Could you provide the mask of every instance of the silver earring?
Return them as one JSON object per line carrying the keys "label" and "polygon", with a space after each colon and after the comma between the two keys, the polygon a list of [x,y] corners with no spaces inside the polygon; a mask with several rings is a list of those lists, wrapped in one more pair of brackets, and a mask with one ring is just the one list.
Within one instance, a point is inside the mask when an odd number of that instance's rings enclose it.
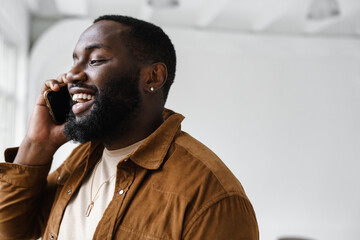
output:
{"label": "silver earring", "polygon": [[152,93],[154,91],[154,87],[151,87],[150,90]]}

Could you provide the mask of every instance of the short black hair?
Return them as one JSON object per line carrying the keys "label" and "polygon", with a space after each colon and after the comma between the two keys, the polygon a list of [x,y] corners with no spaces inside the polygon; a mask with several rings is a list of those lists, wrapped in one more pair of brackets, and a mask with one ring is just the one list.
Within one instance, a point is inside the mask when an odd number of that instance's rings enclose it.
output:
{"label": "short black hair", "polygon": [[142,62],[153,62],[151,63],[161,62],[165,64],[168,72],[168,76],[165,83],[163,88],[164,92],[164,97],[166,101],[170,87],[174,81],[176,68],[176,53],[173,45],[170,39],[166,33],[159,27],[151,23],[131,17],[119,15],[103,15],[94,20],[94,23],[98,22],[102,20],[110,20],[118,22],[129,27],[128,35],[131,39],[130,44],[133,52],[137,59]]}

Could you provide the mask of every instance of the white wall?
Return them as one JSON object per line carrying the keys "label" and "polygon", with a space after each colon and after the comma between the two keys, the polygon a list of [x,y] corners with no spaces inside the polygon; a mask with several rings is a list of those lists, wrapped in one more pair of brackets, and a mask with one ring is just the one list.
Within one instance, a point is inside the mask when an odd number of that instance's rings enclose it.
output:
{"label": "white wall", "polygon": [[359,137],[360,105],[360,41],[341,39],[311,39],[296,37],[256,36],[219,33],[205,33],[179,30],[172,32],[179,54],[179,71],[176,84],[172,90],[168,105],[185,114],[188,118],[183,127],[213,148],[231,168],[241,181],[253,203],[258,216],[262,239],[274,239],[280,235],[297,235],[325,240],[352,239],[360,239],[360,191],[358,186],[360,165]]}
{"label": "white wall", "polygon": [[[27,111],[26,102],[27,98],[28,76],[27,72],[29,36],[29,15],[27,7],[23,1],[5,0],[1,0],[0,11],[0,32],[5,35],[7,40],[17,47],[17,64],[16,89],[16,119],[15,117],[16,124],[14,142],[7,142],[11,145],[5,147],[13,146],[20,143],[26,130],[26,116]],[[0,146],[2,151],[4,146]]]}
{"label": "white wall", "polygon": [[[251,35],[208,32],[180,29],[166,29],[176,46],[178,57],[178,70],[176,79],[166,106],[187,116],[182,128],[206,144],[218,154],[241,181],[255,208],[259,222],[261,238],[274,240],[282,236],[301,236],[319,240],[360,240],[360,190],[358,186],[360,165],[359,135],[360,108],[360,41],[355,39],[336,39]],[[71,55],[78,35],[91,21],[72,21],[59,24],[45,34],[34,48],[32,54],[30,79],[36,94],[43,81],[66,71],[72,62]],[[69,144],[57,154],[53,167],[58,166],[73,145]]]}

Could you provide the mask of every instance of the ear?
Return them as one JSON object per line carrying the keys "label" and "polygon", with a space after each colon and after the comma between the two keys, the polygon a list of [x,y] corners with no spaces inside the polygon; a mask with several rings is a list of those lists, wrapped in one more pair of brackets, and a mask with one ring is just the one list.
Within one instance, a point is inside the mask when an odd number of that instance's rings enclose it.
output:
{"label": "ear", "polygon": [[155,63],[150,66],[149,65],[147,76],[144,87],[144,91],[149,93],[153,93],[161,89],[162,87],[165,83],[167,79],[168,74],[166,65],[164,63],[158,62],[160,63]]}

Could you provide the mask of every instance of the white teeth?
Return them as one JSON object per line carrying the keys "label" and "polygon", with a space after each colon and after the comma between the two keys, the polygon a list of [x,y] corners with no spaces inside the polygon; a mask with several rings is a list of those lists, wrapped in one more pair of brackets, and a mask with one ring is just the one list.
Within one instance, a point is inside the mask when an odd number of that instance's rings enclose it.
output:
{"label": "white teeth", "polygon": [[74,101],[81,102],[85,102],[85,100],[90,100],[95,99],[95,96],[85,93],[77,93],[73,95],[72,100]]}

